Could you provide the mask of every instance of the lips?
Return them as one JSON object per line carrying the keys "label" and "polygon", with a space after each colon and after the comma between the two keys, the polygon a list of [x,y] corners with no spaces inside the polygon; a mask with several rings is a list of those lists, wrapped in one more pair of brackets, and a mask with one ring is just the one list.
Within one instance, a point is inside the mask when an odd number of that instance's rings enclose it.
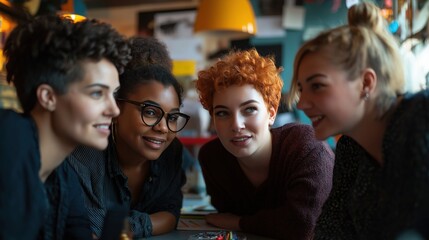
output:
{"label": "lips", "polygon": [[325,117],[325,116],[320,115],[318,116],[310,117],[310,119],[312,122],[313,127],[317,127]]}
{"label": "lips", "polygon": [[233,142],[243,142],[251,138],[251,136],[241,136],[239,137],[235,137],[230,140]]}
{"label": "lips", "polygon": [[164,144],[162,143],[166,142],[166,140],[157,138],[147,137],[143,137],[143,139],[149,142],[156,144]]}
{"label": "lips", "polygon": [[236,136],[238,137],[234,137],[230,140],[231,144],[237,147],[244,148],[242,147],[247,147],[250,142],[252,138],[252,136]]}
{"label": "lips", "polygon": [[94,126],[98,129],[109,129],[110,124],[97,124],[95,125]]}
{"label": "lips", "polygon": [[97,130],[100,133],[107,136],[110,134],[110,130],[109,128],[110,124],[104,123],[102,124],[97,124],[93,125]]}

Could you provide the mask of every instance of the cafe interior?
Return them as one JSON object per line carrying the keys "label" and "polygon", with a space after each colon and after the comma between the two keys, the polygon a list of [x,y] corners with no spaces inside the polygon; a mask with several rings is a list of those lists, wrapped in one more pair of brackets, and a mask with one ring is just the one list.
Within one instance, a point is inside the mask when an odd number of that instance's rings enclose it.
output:
{"label": "cafe interior", "polygon": [[[273,56],[276,61],[276,65],[284,69],[281,75],[284,82],[282,97],[286,97],[292,76],[295,53],[304,42],[324,30],[346,23],[347,8],[357,1],[349,0],[119,0],[0,0],[0,43],[1,49],[9,33],[25,14],[35,16],[54,12],[61,15],[68,14],[74,18],[95,18],[110,24],[122,34],[128,37],[139,35],[154,37],[164,42],[173,61],[173,74],[184,87],[185,95],[182,112],[190,115],[191,119],[185,129],[179,133],[178,137],[188,151],[186,168],[187,182],[183,188],[185,196],[183,211],[192,211],[196,208],[210,209],[209,200],[205,192],[204,182],[197,160],[198,150],[202,145],[215,137],[209,113],[200,104],[193,83],[199,71],[208,67],[232,49],[243,49],[256,48],[260,54]],[[429,0],[374,0],[380,7],[389,25],[389,30],[397,39],[406,64],[406,74],[412,75],[413,82],[406,82],[406,91],[415,92],[429,87],[429,65],[424,63],[429,57],[429,45],[426,40],[429,33]],[[0,108],[9,108],[21,111],[13,86],[8,84],[5,79],[4,58],[0,49]],[[275,125],[279,126],[289,122],[311,123],[309,119],[299,110],[291,110],[281,104]],[[331,147],[335,148],[336,138],[326,140]]]}

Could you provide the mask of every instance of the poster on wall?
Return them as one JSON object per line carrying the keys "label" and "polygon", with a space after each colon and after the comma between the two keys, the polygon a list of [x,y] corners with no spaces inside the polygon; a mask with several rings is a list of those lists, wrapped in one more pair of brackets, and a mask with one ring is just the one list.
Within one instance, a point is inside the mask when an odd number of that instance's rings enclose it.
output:
{"label": "poster on wall", "polygon": [[204,57],[202,50],[203,38],[193,35],[193,29],[196,13],[196,9],[182,9],[178,10],[159,11],[149,12],[143,12],[139,13],[139,26],[138,33],[143,36],[153,36],[165,43],[172,59],[175,60],[194,60],[198,63],[204,61]]}
{"label": "poster on wall", "polygon": [[196,15],[196,10],[190,10],[188,11],[180,11],[164,13],[159,13],[155,14],[154,19],[154,29],[155,29],[154,33],[155,37],[160,39],[164,39],[171,38],[169,39],[186,38],[193,38],[193,28]]}
{"label": "poster on wall", "polygon": [[[175,32],[176,26],[181,24],[173,24],[179,20],[179,22],[185,24],[187,29],[194,27],[188,25],[193,24],[195,18],[196,10],[195,8],[186,8],[184,9],[170,10],[166,10],[146,11],[138,13],[138,34],[142,36],[155,36],[155,31],[160,31],[161,24],[169,33]],[[157,27],[159,28],[158,30],[154,29]],[[155,22],[160,21],[162,22]]]}

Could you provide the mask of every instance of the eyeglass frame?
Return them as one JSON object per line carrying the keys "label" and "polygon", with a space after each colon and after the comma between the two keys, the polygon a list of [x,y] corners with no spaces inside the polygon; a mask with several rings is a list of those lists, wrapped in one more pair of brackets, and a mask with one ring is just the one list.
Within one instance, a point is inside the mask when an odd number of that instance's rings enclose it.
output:
{"label": "eyeglass frame", "polygon": [[[127,99],[120,98],[116,98],[116,101],[121,101],[135,105],[140,107],[140,116],[143,123],[148,126],[151,127],[155,126],[164,118],[165,114],[167,114],[166,125],[170,132],[176,133],[184,129],[188,122],[190,118],[190,116],[186,114],[180,112],[170,113],[166,112],[159,106],[155,104],[147,103],[143,102],[139,102]],[[161,117],[156,120],[155,123],[151,124],[147,124],[144,119],[143,113],[143,109],[148,106],[153,107],[154,107],[160,110],[162,114]],[[171,130],[170,126],[169,125],[168,118],[172,115],[178,115],[185,118],[185,123],[181,129],[177,130]]]}

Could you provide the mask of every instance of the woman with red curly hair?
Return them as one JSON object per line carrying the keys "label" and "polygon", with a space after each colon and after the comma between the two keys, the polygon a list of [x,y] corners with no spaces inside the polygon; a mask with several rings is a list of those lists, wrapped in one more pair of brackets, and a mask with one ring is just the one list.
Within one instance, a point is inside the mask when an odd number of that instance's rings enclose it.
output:
{"label": "woman with red curly hair", "polygon": [[292,123],[274,129],[270,128],[274,122],[279,104],[283,83],[280,77],[280,69],[276,67],[272,57],[261,57],[255,49],[232,52],[207,70],[200,71],[196,83],[202,105],[209,111],[213,119],[218,138],[204,145],[200,150],[199,157],[208,193],[212,203],[219,213],[208,215],[206,219],[208,223],[226,229],[241,231],[282,239],[308,239],[312,237],[316,220],[331,189],[333,164],[333,153],[327,145],[315,139],[311,126]]}

